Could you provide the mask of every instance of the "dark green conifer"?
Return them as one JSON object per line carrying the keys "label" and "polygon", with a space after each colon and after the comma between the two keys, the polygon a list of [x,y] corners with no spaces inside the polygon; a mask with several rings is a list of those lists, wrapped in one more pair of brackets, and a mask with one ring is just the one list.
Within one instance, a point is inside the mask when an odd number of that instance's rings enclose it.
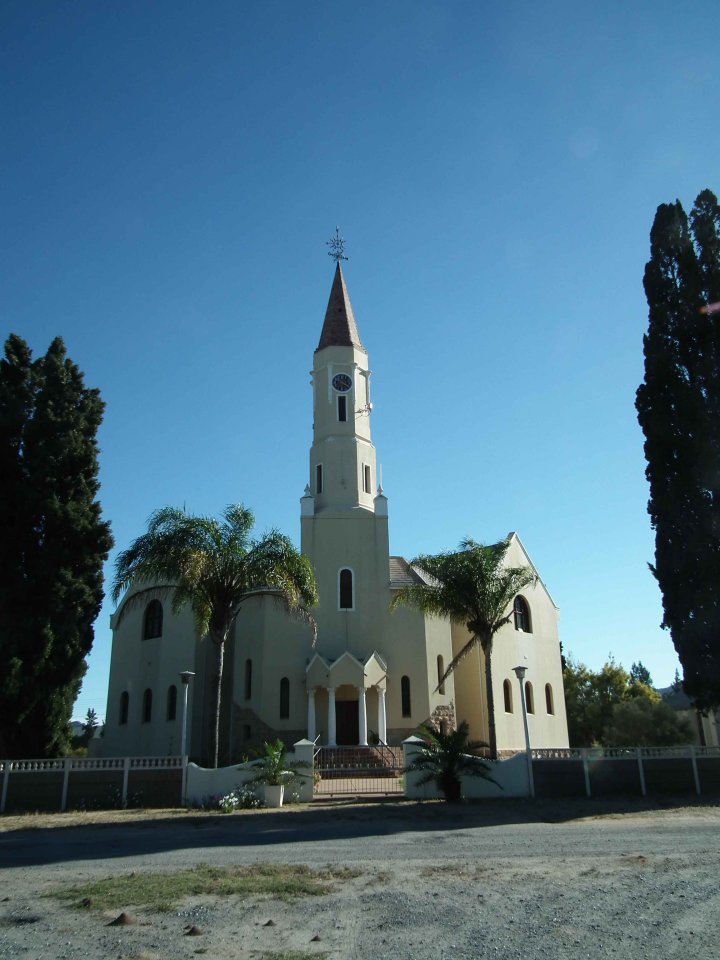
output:
{"label": "dark green conifer", "polygon": [[6,343],[5,359],[0,362],[0,582],[0,658],[4,668],[0,677],[0,757],[55,756],[67,750],[71,711],[86,669],[85,659],[93,642],[93,626],[102,602],[102,566],[113,543],[108,523],[102,521],[98,493],[97,431],[105,408],[97,390],[85,388],[81,371],[67,356],[62,339],[54,339],[46,355],[33,362],[29,347],[15,334]]}
{"label": "dark green conifer", "polygon": [[702,707],[720,704],[720,307],[714,307],[720,300],[720,210],[715,196],[707,189],[698,196],[689,220],[679,202],[659,206],[651,233],[651,257],[645,269],[644,284],[649,307],[649,329],[644,339],[645,379],[637,393],[638,418],[645,435],[646,475],[650,484],[649,512],[656,537],[654,573],[662,590],[664,613],[663,626],[669,629],[683,667],[685,691]]}

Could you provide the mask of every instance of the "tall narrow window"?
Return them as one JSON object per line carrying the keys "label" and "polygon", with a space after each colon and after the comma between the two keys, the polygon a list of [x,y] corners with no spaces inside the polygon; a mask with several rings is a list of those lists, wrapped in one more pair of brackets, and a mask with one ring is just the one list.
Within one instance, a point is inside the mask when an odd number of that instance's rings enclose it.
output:
{"label": "tall narrow window", "polygon": [[526,601],[522,596],[518,595],[515,599],[513,608],[515,629],[528,633],[532,632],[529,606]]}
{"label": "tall narrow window", "polygon": [[119,720],[119,725],[125,725],[128,723],[129,707],[129,693],[125,690],[121,695],[120,701]]}
{"label": "tall narrow window", "polygon": [[144,691],[142,705],[142,722],[147,723],[151,722],[152,716],[152,690],[148,688]]}
{"label": "tall narrow window", "polygon": [[401,679],[401,701],[402,717],[411,717],[411,699],[410,680],[408,676],[404,675]]}
{"label": "tall narrow window", "polygon": [[167,708],[166,717],[167,721],[173,721],[176,719],[177,709],[177,688],[175,685],[171,685],[168,689],[167,696]]}
{"label": "tall narrow window", "polygon": [[289,680],[287,677],[283,677],[280,682],[280,706],[279,713],[280,719],[288,719],[290,714],[290,695]]}
{"label": "tall narrow window", "polygon": [[349,568],[340,569],[339,576],[339,608],[350,610],[354,609],[353,573]]}
{"label": "tall narrow window", "polygon": [[252,660],[247,658],[245,662],[244,685],[244,696],[245,700],[250,700],[252,695]]}
{"label": "tall narrow window", "polygon": [[503,683],[504,708],[506,713],[513,713],[512,687],[509,680],[505,679]]}
{"label": "tall narrow window", "polygon": [[343,395],[337,396],[338,421],[343,422],[347,422],[347,397]]}
{"label": "tall narrow window", "polygon": [[363,467],[363,486],[364,492],[369,494],[371,491],[371,473],[369,465],[365,464]]}
{"label": "tall narrow window", "polygon": [[444,670],[444,661],[442,656],[438,655],[437,658],[437,671],[438,687],[438,691],[441,695],[445,695],[445,685],[443,680]]}
{"label": "tall narrow window", "polygon": [[323,468],[321,463],[316,466],[316,494],[321,494],[323,491]]}
{"label": "tall narrow window", "polygon": [[160,637],[162,635],[163,619],[163,607],[159,600],[155,599],[148,603],[145,609],[143,621],[143,640]]}
{"label": "tall narrow window", "polygon": [[554,715],[554,705],[552,688],[550,684],[546,684],[545,687],[546,708],[547,714]]}
{"label": "tall narrow window", "polygon": [[527,714],[534,714],[534,700],[532,683],[528,680],[525,685],[525,695]]}

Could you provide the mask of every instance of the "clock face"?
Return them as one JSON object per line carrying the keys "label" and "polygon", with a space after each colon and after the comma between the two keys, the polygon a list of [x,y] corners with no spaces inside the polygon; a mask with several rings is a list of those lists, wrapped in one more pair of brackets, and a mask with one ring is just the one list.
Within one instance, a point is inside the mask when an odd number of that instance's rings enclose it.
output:
{"label": "clock face", "polygon": [[352,387],[352,382],[351,377],[344,373],[341,373],[334,376],[332,380],[332,385],[334,389],[340,392],[347,392]]}

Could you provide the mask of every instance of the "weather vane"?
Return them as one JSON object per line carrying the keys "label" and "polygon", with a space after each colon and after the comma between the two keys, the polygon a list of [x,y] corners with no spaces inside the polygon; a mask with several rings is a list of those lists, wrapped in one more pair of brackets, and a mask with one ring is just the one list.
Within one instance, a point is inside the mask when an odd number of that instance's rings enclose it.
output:
{"label": "weather vane", "polygon": [[341,260],[348,260],[348,257],[344,255],[345,242],[339,233],[339,228],[337,225],[335,237],[325,244],[330,247],[328,254],[339,264]]}

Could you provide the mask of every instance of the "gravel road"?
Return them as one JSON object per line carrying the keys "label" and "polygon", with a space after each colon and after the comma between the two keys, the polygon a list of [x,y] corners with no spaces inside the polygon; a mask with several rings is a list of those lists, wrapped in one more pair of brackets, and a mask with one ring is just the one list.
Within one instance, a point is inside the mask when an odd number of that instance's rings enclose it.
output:
{"label": "gravel road", "polygon": [[[720,958],[720,806],[612,811],[589,804],[537,804],[506,802],[449,807],[441,804],[325,805],[222,816],[177,814],[142,819],[129,811],[104,824],[89,816],[81,826],[57,816],[51,828],[19,829],[17,817],[0,819],[0,957],[27,960],[179,960],[201,954],[226,960],[299,960],[306,957],[411,960],[518,958],[529,960],[692,957],[699,960]],[[61,886],[128,872],[168,870],[200,864],[245,865],[261,862],[311,865],[347,864],[360,869],[357,878],[340,881],[329,895],[287,903],[261,898],[195,898],[169,913],[153,913],[126,902],[105,913],[72,909],[42,895]],[[123,909],[138,921],[127,927],[106,926]],[[183,935],[189,923],[202,929],[201,937]]]}

